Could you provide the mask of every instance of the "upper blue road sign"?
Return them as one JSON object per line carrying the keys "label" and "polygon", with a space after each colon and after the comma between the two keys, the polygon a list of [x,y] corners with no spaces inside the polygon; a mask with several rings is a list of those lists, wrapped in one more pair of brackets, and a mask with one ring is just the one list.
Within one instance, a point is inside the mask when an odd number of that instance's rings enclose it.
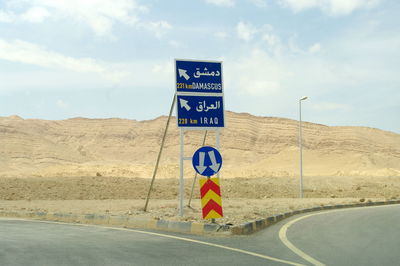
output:
{"label": "upper blue road sign", "polygon": [[178,127],[192,127],[211,128],[224,127],[224,113],[223,96],[189,95],[177,95],[177,117]]}
{"label": "upper blue road sign", "polygon": [[198,174],[205,176],[210,177],[218,173],[222,165],[222,157],[218,150],[212,147],[208,146],[204,146],[204,147],[199,148],[194,154],[192,158],[192,163],[195,170]]}
{"label": "upper blue road sign", "polygon": [[220,62],[191,61],[188,60],[175,60],[176,82],[176,92],[208,93],[223,93],[222,76],[222,63]]}

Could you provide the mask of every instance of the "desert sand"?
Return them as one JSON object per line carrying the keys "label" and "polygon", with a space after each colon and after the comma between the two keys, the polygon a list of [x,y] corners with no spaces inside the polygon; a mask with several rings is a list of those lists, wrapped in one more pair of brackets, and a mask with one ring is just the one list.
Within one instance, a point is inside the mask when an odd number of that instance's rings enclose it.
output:
{"label": "desert sand", "polygon": [[[185,207],[184,217],[178,217],[178,179],[162,179],[156,180],[147,212],[143,211],[147,191],[150,183],[150,179],[139,178],[113,177],[99,177],[62,177],[44,178],[40,177],[20,178],[0,178],[0,211],[39,211],[81,214],[95,213],[99,214],[128,215],[134,215],[135,217],[187,221],[210,222],[202,219],[200,204],[198,183],[196,181],[191,207]],[[371,201],[377,201],[400,198],[400,181],[398,177],[305,177],[305,198],[300,200],[298,190],[298,178],[288,177],[266,177],[264,178],[234,178],[221,180],[221,189],[224,218],[218,219],[218,223],[230,223],[235,225],[281,213],[299,209],[318,206]],[[188,202],[193,178],[185,180],[185,206]]]}
{"label": "desert sand", "polygon": [[[26,119],[13,116],[0,118],[0,176],[15,177],[27,176],[50,177],[93,176],[98,172],[104,176],[150,178],[153,170],[167,118],[163,117],[147,121],[139,121],[123,119],[94,119],[76,118],[58,121]],[[364,127],[333,127],[305,122],[303,126],[304,162],[304,174],[311,176],[400,176],[400,134]],[[227,112],[227,127],[222,130],[220,151],[225,160],[221,171],[222,178],[251,177],[285,177],[298,175],[298,121],[281,118],[263,117]],[[179,173],[179,132],[176,125],[176,120],[172,118],[157,178],[176,178]],[[187,133],[185,137],[185,155],[190,156],[201,146],[203,135],[201,131]],[[188,162],[185,169],[185,177],[191,177],[194,170]],[[215,145],[215,137],[211,132],[207,139],[206,145]]]}
{"label": "desert sand", "polygon": [[[201,216],[198,181],[195,185],[192,208],[186,208],[184,217],[177,217],[178,209],[179,141],[176,121],[172,121],[149,206],[149,212],[142,211],[166,120],[164,116],[150,121],[139,121],[123,119],[94,119],[76,118],[59,121],[27,119],[13,116],[0,118],[0,210],[23,210],[59,212],[124,214],[162,219],[201,221]],[[332,127],[304,122],[304,177],[305,199],[299,199],[297,121],[281,118],[263,117],[227,112],[227,128],[222,130],[221,151],[224,161],[221,173],[221,189],[225,217],[218,222],[236,224],[291,210],[323,205],[400,198],[400,134],[364,127]],[[185,137],[185,152],[188,157],[202,144],[203,132],[189,132]],[[194,172],[190,164],[185,165],[185,202],[189,198]],[[210,133],[206,144],[211,145],[215,143],[214,134]]]}

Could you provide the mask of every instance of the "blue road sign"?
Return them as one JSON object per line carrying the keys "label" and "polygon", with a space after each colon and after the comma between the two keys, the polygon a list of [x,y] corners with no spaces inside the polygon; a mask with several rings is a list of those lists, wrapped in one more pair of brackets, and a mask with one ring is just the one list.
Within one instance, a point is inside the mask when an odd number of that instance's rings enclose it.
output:
{"label": "blue road sign", "polygon": [[177,95],[177,119],[178,127],[206,127],[211,128],[224,127],[224,115],[223,96],[211,96],[183,95]]}
{"label": "blue road sign", "polygon": [[204,146],[204,147],[199,148],[194,154],[192,158],[192,163],[195,170],[198,174],[205,176],[210,177],[218,173],[222,165],[222,157],[218,150],[212,147],[208,146]]}
{"label": "blue road sign", "polygon": [[176,80],[176,91],[179,92],[206,93],[223,93],[222,78],[222,63],[220,62],[191,61],[186,60],[175,60]]}

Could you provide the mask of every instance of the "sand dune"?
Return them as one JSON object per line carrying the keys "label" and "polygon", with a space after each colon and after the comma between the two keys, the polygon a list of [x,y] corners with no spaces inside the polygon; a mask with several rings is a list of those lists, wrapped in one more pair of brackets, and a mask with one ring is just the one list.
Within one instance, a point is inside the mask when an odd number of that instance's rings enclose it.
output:
{"label": "sand dune", "polygon": [[[98,173],[104,176],[129,177],[151,177],[166,120],[165,116],[153,120],[143,121],[120,119],[96,119],[76,118],[58,121],[28,119],[13,116],[0,118],[0,177],[33,177],[78,176],[94,176]],[[334,127],[304,122],[303,134],[304,140],[304,174],[311,176],[400,176],[400,134],[364,127]],[[297,121],[282,118],[258,117],[248,114],[227,112],[227,127],[222,130],[221,151],[224,161],[221,173],[223,178],[240,177],[268,177],[295,176],[298,172]],[[158,178],[166,178],[177,177],[179,173],[179,132],[174,118],[171,123],[159,171]],[[185,139],[186,145],[185,152],[190,157],[196,149],[201,146],[203,132],[187,132]],[[184,174],[188,177],[193,176],[193,168],[187,163]],[[214,135],[210,132],[207,143],[212,146],[215,142]]]}

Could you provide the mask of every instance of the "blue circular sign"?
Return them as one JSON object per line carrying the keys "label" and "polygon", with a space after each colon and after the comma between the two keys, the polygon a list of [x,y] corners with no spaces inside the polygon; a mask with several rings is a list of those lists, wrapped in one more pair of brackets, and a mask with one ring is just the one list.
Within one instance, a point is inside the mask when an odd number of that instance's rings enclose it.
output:
{"label": "blue circular sign", "polygon": [[208,146],[204,146],[204,147],[199,148],[194,154],[192,158],[192,163],[195,170],[198,174],[209,177],[214,175],[218,173],[222,165],[222,157],[218,150],[212,147]]}

